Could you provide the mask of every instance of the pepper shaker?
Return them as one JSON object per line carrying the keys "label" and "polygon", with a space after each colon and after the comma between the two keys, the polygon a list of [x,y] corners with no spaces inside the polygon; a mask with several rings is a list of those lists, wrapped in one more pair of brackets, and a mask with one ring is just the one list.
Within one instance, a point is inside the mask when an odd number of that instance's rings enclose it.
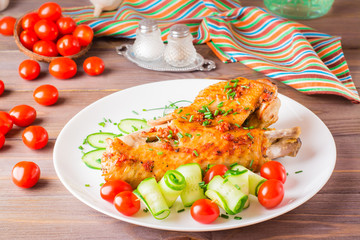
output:
{"label": "pepper shaker", "polygon": [[139,27],[136,32],[136,39],[133,45],[133,50],[135,57],[141,60],[146,61],[155,61],[163,56],[165,47],[163,42],[161,38],[161,32],[155,20],[151,19],[144,19],[139,22]]}
{"label": "pepper shaker", "polygon": [[188,27],[183,24],[176,24],[170,28],[170,32],[168,38],[168,43],[164,53],[164,60],[172,66],[177,67],[184,67],[189,65],[195,62],[196,58],[196,50],[192,42],[193,39]]}

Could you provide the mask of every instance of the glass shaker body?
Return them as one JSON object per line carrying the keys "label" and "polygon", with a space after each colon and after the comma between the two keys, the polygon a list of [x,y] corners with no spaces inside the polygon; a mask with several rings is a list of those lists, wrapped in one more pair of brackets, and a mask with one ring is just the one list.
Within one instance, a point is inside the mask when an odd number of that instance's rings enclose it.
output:
{"label": "glass shaker body", "polygon": [[136,39],[133,45],[133,50],[135,57],[141,60],[146,61],[155,61],[163,56],[165,47],[163,42],[161,38],[161,32],[158,28],[155,21],[151,19],[142,20],[139,24],[139,27],[136,32]]}
{"label": "glass shaker body", "polygon": [[164,55],[164,60],[172,66],[177,67],[184,67],[189,65],[195,62],[196,58],[196,50],[194,46],[192,41],[193,39],[191,34],[190,34],[187,26],[182,24],[172,26],[168,38],[168,43]]}

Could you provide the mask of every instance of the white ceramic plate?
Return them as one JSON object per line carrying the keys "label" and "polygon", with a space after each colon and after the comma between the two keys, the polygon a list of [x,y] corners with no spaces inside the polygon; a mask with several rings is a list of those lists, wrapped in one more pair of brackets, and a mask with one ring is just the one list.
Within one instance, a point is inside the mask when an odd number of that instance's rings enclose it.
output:
{"label": "white ceramic plate", "polygon": [[[169,101],[173,102],[184,99],[192,101],[200,90],[219,81],[206,79],[189,79],[158,82],[134,87],[112,94],[99,100],[82,110],[68,122],[59,135],[54,148],[54,164],[56,172],[61,181],[72,194],[87,205],[103,213],[126,222],[157,229],[181,231],[212,231],[229,229],[241,227],[265,221],[285,213],[297,207],[307,201],[321,189],[331,176],[336,160],[336,148],[332,135],[326,126],[314,113],[295,101],[285,96],[279,94],[282,104],[279,115],[279,120],[274,126],[279,129],[300,126],[302,130],[301,139],[303,144],[296,158],[286,157],[279,160],[285,167],[289,175],[285,184],[285,195],[281,204],[276,208],[268,210],[261,206],[254,197],[251,197],[251,206],[237,215],[242,217],[242,220],[235,220],[231,215],[229,219],[218,218],[213,224],[203,225],[193,220],[188,209],[184,212],[176,213],[182,207],[180,201],[175,204],[169,217],[164,220],[156,220],[148,213],[141,211],[131,217],[127,217],[119,213],[112,205],[101,198],[99,193],[100,185],[104,181],[99,170],[94,170],[85,166],[81,159],[82,153],[78,148],[88,134],[96,132],[100,130],[118,133],[118,129],[112,124],[107,123],[105,129],[97,124],[103,121],[103,118],[110,119],[115,122],[125,118],[142,118],[149,119],[161,115],[163,111],[141,111],[146,109],[168,105]],[[141,115],[136,115],[133,111],[137,112]]]}

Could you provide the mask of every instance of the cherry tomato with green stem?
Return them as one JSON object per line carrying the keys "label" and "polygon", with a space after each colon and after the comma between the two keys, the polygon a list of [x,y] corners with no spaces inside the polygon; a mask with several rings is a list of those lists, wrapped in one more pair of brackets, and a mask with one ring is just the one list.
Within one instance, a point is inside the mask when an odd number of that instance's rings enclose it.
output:
{"label": "cherry tomato with green stem", "polygon": [[217,164],[219,165],[212,166],[206,173],[203,180],[207,184],[211,181],[214,176],[218,175],[223,176],[228,170],[228,169],[225,165],[221,164]]}
{"label": "cherry tomato with green stem", "polygon": [[219,216],[220,212],[219,208],[216,203],[215,203],[208,199],[200,199],[196,201],[195,202],[191,208],[191,214],[192,218],[198,222],[205,224],[207,224],[211,223],[216,220]]}
{"label": "cherry tomato with green stem", "polygon": [[92,28],[86,25],[80,25],[76,27],[73,33],[73,35],[79,42],[81,46],[86,46],[90,44],[92,42],[94,34]]}
{"label": "cherry tomato with green stem", "polygon": [[285,183],[287,174],[285,168],[280,162],[274,161],[268,161],[261,167],[260,172],[261,176],[267,179],[275,179],[280,180],[283,184]]}
{"label": "cherry tomato with green stem", "polygon": [[26,30],[22,31],[19,38],[22,45],[28,49],[32,51],[33,49],[34,44],[39,40],[36,34],[33,30],[27,29],[29,30]]}
{"label": "cherry tomato with green stem", "polygon": [[52,2],[47,2],[40,6],[38,10],[38,14],[41,19],[45,19],[56,22],[61,16],[62,14],[62,11],[60,5],[56,3]]}
{"label": "cherry tomato with green stem", "polygon": [[58,56],[57,48],[55,43],[51,41],[45,40],[41,40],[37,42],[36,42],[33,47],[33,52],[43,56],[54,57]]}
{"label": "cherry tomato with green stem", "polygon": [[124,191],[117,194],[114,199],[114,205],[117,210],[124,215],[129,216],[131,216],[138,212],[140,208],[140,202],[136,195],[133,192],[129,191]]}
{"label": "cherry tomato with green stem", "polygon": [[34,30],[34,27],[36,23],[40,20],[40,18],[36,12],[26,14],[22,19],[22,21],[21,23],[22,29],[27,30],[27,29]]}
{"label": "cherry tomato with green stem", "polygon": [[284,196],[284,190],[283,183],[279,180],[275,179],[271,179],[266,181],[260,186],[258,194],[258,199],[261,205],[262,205],[266,208],[270,209],[275,207],[279,205],[281,202]]}
{"label": "cherry tomato with green stem", "polygon": [[1,79],[0,82],[0,97],[2,95],[5,90],[5,85],[3,81]]}
{"label": "cherry tomato with green stem", "polygon": [[12,173],[12,179],[13,183],[19,187],[24,188],[30,188],[34,186],[38,181],[40,177],[40,169],[39,167],[36,163],[28,161],[21,161],[16,164],[13,168]]}
{"label": "cherry tomato with green stem", "polygon": [[22,135],[22,139],[24,144],[31,149],[36,150],[40,149],[46,146],[48,142],[48,134],[45,128],[44,128],[40,126],[29,126],[23,131]]}
{"label": "cherry tomato with green stem", "polygon": [[5,142],[5,137],[1,132],[0,134],[0,149],[4,146]]}
{"label": "cherry tomato with green stem", "polygon": [[21,77],[26,80],[33,80],[37,78],[39,76],[40,72],[40,67],[39,63],[34,60],[25,60],[19,65],[19,69],[18,70]]}
{"label": "cherry tomato with green stem", "polygon": [[32,107],[27,105],[18,105],[11,109],[9,113],[11,117],[14,124],[20,127],[26,127],[33,123],[36,118],[37,112],[36,114],[36,110]]}
{"label": "cherry tomato with green stem", "polygon": [[60,33],[61,34],[63,35],[72,34],[76,27],[76,24],[74,20],[70,17],[62,17],[58,19],[56,23]]}
{"label": "cherry tomato with green stem", "polygon": [[8,16],[6,16],[0,19],[0,34],[2,34],[6,36],[12,36],[14,33],[14,28],[16,20],[14,17]]}
{"label": "cherry tomato with green stem", "polygon": [[49,71],[51,75],[59,79],[67,79],[71,78],[76,74],[77,70],[77,66],[75,62],[71,59],[64,57],[60,57],[51,61],[51,62],[49,65]]}
{"label": "cherry tomato with green stem", "polygon": [[80,52],[81,48],[79,43],[77,39],[71,35],[65,35],[57,41],[57,49],[59,53],[63,56],[68,56],[76,54],[79,52]]}
{"label": "cherry tomato with green stem", "polygon": [[57,26],[54,22],[48,20],[42,19],[35,24],[34,29],[34,30],[36,34],[40,39],[45,40],[53,41],[58,38],[59,32]]}
{"label": "cherry tomato with green stem", "polygon": [[131,186],[127,182],[120,180],[111,180],[113,181],[109,181],[102,185],[102,186],[100,189],[100,194],[103,199],[111,203],[113,203],[115,196],[121,192],[126,191],[131,191],[133,190]]}
{"label": "cherry tomato with green stem", "polygon": [[99,75],[104,71],[105,67],[103,60],[101,58],[97,57],[93,56],[95,57],[90,57],[85,60],[83,64],[83,68],[85,72],[89,75],[94,76]]}
{"label": "cherry tomato with green stem", "polygon": [[35,89],[33,96],[36,102],[42,105],[48,106],[56,103],[58,99],[58,92],[57,88],[52,85],[46,84],[47,85],[42,85]]}
{"label": "cherry tomato with green stem", "polygon": [[4,136],[5,135],[11,130],[13,126],[13,122],[11,116],[7,112],[1,111],[0,112],[0,134],[1,132]]}

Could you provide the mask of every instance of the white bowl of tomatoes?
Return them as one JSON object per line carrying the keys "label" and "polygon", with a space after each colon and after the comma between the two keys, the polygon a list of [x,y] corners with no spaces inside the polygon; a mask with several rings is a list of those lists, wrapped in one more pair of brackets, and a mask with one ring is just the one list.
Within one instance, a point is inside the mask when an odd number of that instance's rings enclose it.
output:
{"label": "white bowl of tomatoes", "polygon": [[16,43],[21,51],[34,60],[45,62],[50,62],[58,57],[66,57],[72,59],[78,58],[86,53],[90,49],[93,37],[93,31],[88,25],[76,25],[75,21],[70,17],[62,15],[61,7],[56,3],[48,2],[42,5],[41,5],[39,9],[28,13],[17,19],[14,30],[14,35]]}

